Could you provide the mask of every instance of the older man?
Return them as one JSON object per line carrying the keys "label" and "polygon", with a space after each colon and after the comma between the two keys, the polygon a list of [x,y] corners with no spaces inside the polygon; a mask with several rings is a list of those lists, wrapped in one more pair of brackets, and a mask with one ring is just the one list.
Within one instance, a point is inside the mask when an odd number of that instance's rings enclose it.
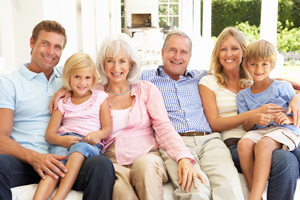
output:
{"label": "older man", "polygon": [[[198,188],[192,187],[190,191],[188,186],[183,193],[186,181],[189,187],[191,180],[197,178],[187,171],[185,177],[181,177],[177,171],[177,163],[172,160],[163,149],[159,150],[165,162],[171,182],[175,189],[172,196],[176,199],[190,199],[239,200],[244,199],[239,178],[238,173],[233,163],[230,152],[222,141],[219,133],[212,133],[204,113],[198,87],[199,80],[207,74],[206,71],[186,70],[192,54],[192,42],[186,34],[177,30],[169,33],[165,40],[162,51],[163,66],[159,66],[156,70],[150,70],[142,72],[142,79],[154,83],[162,93],[167,110],[171,121],[176,130],[182,137],[187,147],[189,147],[197,163],[195,167],[205,180],[204,185],[198,179]],[[285,170],[283,174],[279,169],[283,169],[289,165],[298,165],[297,160],[292,153],[290,157],[281,158],[279,154],[277,161],[282,159],[286,162],[275,162],[271,172],[272,176],[272,183],[279,182],[288,178],[289,180],[284,182],[287,187],[292,186],[297,177],[291,177],[292,172]],[[273,186],[268,193],[277,190]]]}

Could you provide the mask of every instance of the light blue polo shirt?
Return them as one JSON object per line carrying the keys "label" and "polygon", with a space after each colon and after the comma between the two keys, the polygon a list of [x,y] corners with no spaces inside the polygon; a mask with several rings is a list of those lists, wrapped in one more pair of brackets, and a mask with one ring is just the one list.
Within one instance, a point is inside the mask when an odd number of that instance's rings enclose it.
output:
{"label": "light blue polo shirt", "polygon": [[48,82],[47,79],[43,73],[35,73],[27,69],[30,63],[26,63],[21,65],[19,69],[14,71],[10,74],[2,75],[0,77],[0,108],[6,108],[14,110],[14,114],[13,127],[11,137],[13,139],[26,148],[34,150],[40,153],[49,153],[50,144],[45,141],[45,132],[51,116],[49,106],[50,101],[54,93],[62,87],[61,75],[62,67],[55,67]]}

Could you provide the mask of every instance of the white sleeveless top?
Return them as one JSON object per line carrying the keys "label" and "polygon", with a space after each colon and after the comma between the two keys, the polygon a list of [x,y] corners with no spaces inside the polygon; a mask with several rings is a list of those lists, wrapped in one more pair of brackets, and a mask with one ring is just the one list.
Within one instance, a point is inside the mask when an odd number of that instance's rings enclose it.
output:
{"label": "white sleeveless top", "polygon": [[113,129],[112,134],[116,136],[117,135],[127,126],[129,119],[129,112],[131,108],[130,106],[129,108],[121,110],[111,110],[111,114],[113,117]]}

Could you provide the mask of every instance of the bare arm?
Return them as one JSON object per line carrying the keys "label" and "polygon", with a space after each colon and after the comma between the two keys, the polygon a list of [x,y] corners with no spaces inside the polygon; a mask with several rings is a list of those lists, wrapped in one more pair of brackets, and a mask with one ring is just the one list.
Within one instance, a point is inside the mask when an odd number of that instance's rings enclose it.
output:
{"label": "bare arm", "polygon": [[300,88],[300,84],[296,82],[292,81],[282,78],[276,78],[276,80],[283,81],[285,81],[291,83],[297,94],[298,92],[299,94]]}
{"label": "bare arm", "polygon": [[43,172],[44,172],[57,180],[58,176],[51,171],[53,171],[59,175],[59,176],[63,177],[66,175],[55,166],[57,166],[65,172],[67,172],[66,167],[58,160],[62,160],[66,158],[65,156],[60,156],[49,154],[41,154],[32,150],[22,147],[21,145],[11,138],[10,138],[13,125],[13,121],[14,111],[9,109],[0,108],[0,153],[9,155],[14,157],[25,163],[30,164],[40,176],[44,179],[46,178]]}
{"label": "bare arm", "polygon": [[215,93],[205,86],[203,85],[199,85],[199,91],[203,105],[205,115],[209,123],[212,130],[212,131],[216,132],[220,132],[232,129],[240,125],[241,124],[252,115],[256,114],[257,113],[273,113],[284,112],[283,108],[274,104],[267,104],[257,109],[248,111],[237,115],[225,117],[219,117],[219,112],[217,106]]}
{"label": "bare arm", "polygon": [[64,97],[63,103],[64,102],[65,104],[70,97],[71,97],[71,93],[66,90],[62,88],[60,89],[55,93],[54,94],[50,102],[50,114],[52,114],[55,109],[56,111],[58,104],[58,102],[60,98]]}
{"label": "bare arm", "polygon": [[57,109],[58,110],[54,110],[50,120],[47,128],[45,137],[47,142],[53,145],[57,145],[62,146],[66,148],[70,148],[73,144],[77,143],[82,139],[78,137],[70,135],[62,136],[57,135],[57,132],[60,126],[63,116],[61,112]]}
{"label": "bare arm", "polygon": [[289,113],[293,112],[293,121],[295,126],[298,127],[300,126],[300,93],[299,93],[295,95],[289,104],[289,105],[288,109],[287,114],[291,114]]}
{"label": "bare arm", "polygon": [[92,145],[96,145],[102,139],[104,139],[108,137],[112,132],[111,116],[110,107],[107,99],[101,104],[100,109],[100,114],[99,112],[101,126],[101,130],[93,132],[90,133],[85,136],[85,142],[90,144]]}

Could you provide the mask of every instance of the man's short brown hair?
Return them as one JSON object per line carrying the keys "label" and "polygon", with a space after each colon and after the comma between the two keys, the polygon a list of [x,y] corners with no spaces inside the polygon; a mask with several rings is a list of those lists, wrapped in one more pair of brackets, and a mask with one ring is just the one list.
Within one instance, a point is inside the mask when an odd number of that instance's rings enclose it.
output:
{"label": "man's short brown hair", "polygon": [[43,20],[45,21],[42,21],[35,26],[32,32],[32,36],[34,43],[37,41],[39,33],[43,30],[47,32],[54,32],[60,34],[62,34],[64,37],[64,42],[63,47],[64,49],[67,42],[67,39],[66,32],[63,26],[59,23],[55,21],[47,20]]}

